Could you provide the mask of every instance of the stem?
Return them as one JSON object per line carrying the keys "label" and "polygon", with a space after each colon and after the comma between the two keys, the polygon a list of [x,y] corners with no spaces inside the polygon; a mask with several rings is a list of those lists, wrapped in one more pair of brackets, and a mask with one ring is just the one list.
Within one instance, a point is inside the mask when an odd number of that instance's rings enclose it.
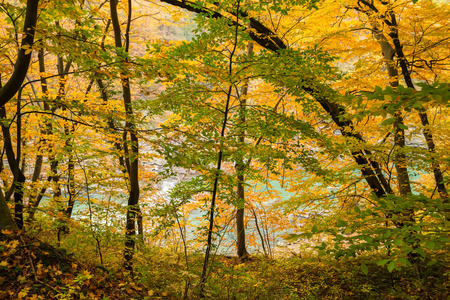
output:
{"label": "stem", "polygon": [[[231,101],[231,95],[234,84],[232,82],[228,89],[226,103],[224,113],[224,118],[221,131],[220,140],[220,150],[219,150],[217,166],[214,181],[210,211],[210,218],[208,234],[207,241],[207,249],[206,249],[204,261],[200,283],[200,297],[204,299],[204,289],[206,281],[209,258],[211,250],[212,244],[212,236],[214,224],[214,218],[215,204],[217,195],[219,174],[220,173],[223,155],[223,139],[225,136],[225,132],[227,124],[228,118],[230,99]],[[233,49],[230,54],[229,61],[229,74],[231,78],[233,71],[233,58],[237,47],[238,25],[235,28],[235,39]],[[240,1],[237,1],[237,11],[239,11]]]}

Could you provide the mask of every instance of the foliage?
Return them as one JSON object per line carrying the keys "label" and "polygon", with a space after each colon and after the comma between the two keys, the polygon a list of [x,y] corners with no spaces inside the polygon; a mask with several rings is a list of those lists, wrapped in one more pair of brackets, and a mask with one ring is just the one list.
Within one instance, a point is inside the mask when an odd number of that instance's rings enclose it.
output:
{"label": "foliage", "polygon": [[[40,1],[34,44],[20,46],[27,2],[6,0],[0,3],[0,82],[7,82],[20,62],[20,53],[33,56],[19,93],[2,107],[0,150],[0,218],[23,228],[25,235],[5,231],[1,237],[0,284],[11,297],[26,298],[194,298],[198,296],[199,282],[208,277],[204,292],[211,298],[313,299],[432,298],[447,298],[450,196],[448,190],[450,153],[449,108],[450,4],[441,1],[391,0],[208,1],[163,0],[159,2]],[[209,236],[213,236],[213,261],[206,273],[201,274],[201,252],[211,247]],[[243,231],[249,254],[239,260],[226,256],[238,250]],[[121,271],[123,255],[130,274]],[[117,6],[119,22],[112,13]],[[75,258],[61,251],[70,250]]]}
{"label": "foliage", "polygon": [[[107,265],[104,267],[90,260],[91,256],[87,256],[75,258],[64,250],[59,250],[35,238],[21,237],[7,233],[2,235],[0,246],[3,250],[0,274],[3,297],[10,294],[12,298],[34,299],[102,299],[182,299],[186,281],[190,281],[192,286],[196,285],[201,269],[201,254],[189,254],[191,268],[186,271],[182,254],[157,247],[143,248],[137,253],[136,272],[133,281],[117,267],[117,256],[106,253],[115,250],[111,247],[104,248]],[[366,256],[349,259],[342,258],[338,260],[322,257],[287,257],[274,260],[261,257],[256,257],[244,264],[234,257],[218,256],[213,259],[213,266],[207,288],[208,297],[216,299],[228,299],[232,297],[239,299],[375,299],[392,297],[396,299],[441,299],[448,296],[448,262],[438,263],[423,269],[423,279],[418,280],[414,267],[406,267],[401,270],[389,273],[387,269],[374,263],[366,263],[374,259]],[[62,249],[70,248],[71,240],[86,241],[75,234],[68,237],[68,243]],[[81,242],[84,249],[90,251],[94,245],[85,242]],[[360,265],[365,262],[370,272],[366,275],[361,269]]]}

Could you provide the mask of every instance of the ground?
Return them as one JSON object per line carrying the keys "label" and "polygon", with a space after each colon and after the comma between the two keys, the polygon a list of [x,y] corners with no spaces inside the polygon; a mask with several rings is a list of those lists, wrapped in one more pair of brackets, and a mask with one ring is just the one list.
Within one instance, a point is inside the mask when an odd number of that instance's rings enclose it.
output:
{"label": "ground", "polygon": [[[119,265],[96,265],[92,259],[81,253],[69,253],[69,251],[41,241],[37,238],[21,233],[3,232],[0,236],[0,299],[143,299],[197,299],[197,285],[202,263],[202,254],[189,254],[186,267],[186,257],[181,253],[175,253],[165,249],[148,249],[142,245],[137,251],[134,274],[126,273]],[[430,266],[421,264],[421,277],[416,268],[411,267],[389,273],[385,267],[368,262],[370,257],[358,257],[351,259],[326,259],[312,256],[307,258],[297,256],[274,259],[254,256],[244,262],[234,257],[214,256],[208,280],[206,297],[212,299],[406,299],[450,299],[450,293],[448,257],[443,253],[439,262]],[[367,263],[369,271],[367,275],[362,272],[360,266],[363,260]],[[114,258],[120,262],[121,257]]]}

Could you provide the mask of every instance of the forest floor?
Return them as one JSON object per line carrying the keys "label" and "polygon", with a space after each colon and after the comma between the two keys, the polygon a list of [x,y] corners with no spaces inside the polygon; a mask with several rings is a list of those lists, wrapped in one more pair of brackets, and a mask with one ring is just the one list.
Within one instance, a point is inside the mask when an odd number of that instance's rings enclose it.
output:
{"label": "forest floor", "polygon": [[[135,254],[134,273],[130,274],[122,269],[120,251],[103,254],[103,265],[99,265],[89,252],[88,245],[84,245],[87,252],[83,253],[78,249],[72,253],[63,247],[56,247],[29,235],[4,232],[0,234],[0,299],[143,299],[198,299],[198,285],[203,259],[201,253],[188,255],[187,259],[183,254],[159,248],[140,247]],[[450,273],[447,253],[441,253],[439,262],[430,266],[422,265],[420,277],[415,267],[406,267],[389,273],[386,267],[368,262],[368,257],[335,260],[315,257],[302,258],[297,256],[275,259],[253,256],[245,262],[233,257],[214,256],[206,290],[206,299],[402,299],[450,299]],[[369,271],[366,276],[361,270],[362,260],[368,267]],[[116,263],[105,263],[109,260]]]}

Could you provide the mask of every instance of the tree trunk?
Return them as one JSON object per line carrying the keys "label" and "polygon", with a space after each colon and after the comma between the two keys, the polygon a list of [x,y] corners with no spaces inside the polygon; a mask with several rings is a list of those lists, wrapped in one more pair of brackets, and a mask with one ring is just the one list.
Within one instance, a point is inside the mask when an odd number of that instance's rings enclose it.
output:
{"label": "tree trunk", "polygon": [[[242,259],[246,258],[249,255],[246,249],[245,234],[244,206],[244,203],[243,203],[237,207],[236,219],[237,237],[237,253],[239,258]],[[238,198],[238,202],[245,201],[244,194],[244,187],[243,183],[238,182],[237,190]],[[243,180],[243,176],[239,176],[238,180]]]}
{"label": "tree trunk", "polygon": [[[237,241],[237,254],[240,259],[244,259],[249,255],[246,249],[245,234],[245,222],[244,218],[245,196],[245,165],[243,155],[239,155],[236,163],[237,185],[237,206],[236,219]],[[246,107],[247,103],[246,98],[248,94],[248,79],[242,89],[239,107],[239,139],[239,145],[243,146],[245,142],[246,130],[245,131],[246,121]],[[247,48],[247,53],[250,58],[253,53],[253,43],[249,41]],[[242,150],[238,147],[237,151]]]}
{"label": "tree trunk", "polygon": [[[429,127],[429,123],[427,114],[425,110],[420,110],[419,115],[420,119],[423,126],[423,133],[426,140],[427,145],[430,156],[432,168],[437,188],[439,194],[444,204],[449,203],[450,199],[449,195],[446,188],[442,171],[439,163],[436,158],[436,151],[433,136]],[[450,222],[450,211],[446,211],[447,215],[446,220]]]}
{"label": "tree trunk", "polygon": [[[408,62],[404,54],[402,44],[399,37],[397,20],[395,15],[391,8],[387,12],[388,19],[384,19],[384,21],[389,28],[388,34],[392,41],[393,48],[387,39],[387,38],[377,26],[376,20],[371,21],[375,37],[382,49],[389,75],[393,80],[393,84],[390,86],[398,86],[398,72],[393,58],[396,54],[401,70],[401,72],[406,84],[410,88],[415,89],[408,66]],[[427,147],[430,154],[431,166],[435,180],[437,189],[440,196],[444,203],[448,203],[450,199],[445,185],[442,171],[439,163],[436,159],[436,152],[434,140],[432,133],[429,127],[429,123],[427,113],[425,109],[421,108],[419,111],[419,115],[423,129],[423,134],[426,141]],[[370,4],[364,12],[370,18],[372,14],[377,14],[377,10],[371,0]],[[387,3],[382,2],[385,6]],[[450,220],[449,216],[446,220]]]}
{"label": "tree trunk", "polygon": [[[126,67],[127,59],[125,59],[125,63],[122,67],[121,73],[123,98],[126,115],[126,122],[124,130],[124,148],[127,149],[127,135],[129,134],[131,143],[130,152],[125,158],[125,163],[127,166],[130,186],[126,218],[126,232],[124,257],[126,269],[132,271],[132,262],[135,246],[136,222],[139,198],[139,181],[138,174],[139,160],[138,156],[139,152],[138,138],[134,121],[134,115],[131,100],[131,90],[129,78],[127,75]],[[110,0],[110,10],[111,22],[113,27],[115,44],[116,48],[122,48],[122,42],[121,31],[117,9],[118,0]],[[124,51],[128,53],[129,47],[129,34],[131,23],[131,13],[132,11],[131,0],[128,0],[128,5],[127,26],[125,32],[125,40]]]}
{"label": "tree trunk", "polygon": [[5,198],[2,191],[0,191],[0,232],[7,229],[9,230],[13,230],[17,229],[17,226],[13,219],[10,211]]}
{"label": "tree trunk", "polygon": [[[70,219],[72,214],[75,201],[75,166],[73,150],[73,143],[72,138],[75,128],[73,124],[70,128],[68,124],[64,123],[65,143],[65,151],[67,151],[68,163],[67,175],[68,179],[67,185],[67,189],[69,197],[66,206],[61,208],[63,214],[65,219],[63,220],[62,224],[58,229],[58,236],[60,236],[60,233],[68,233],[69,229],[66,223]],[[57,99],[57,103],[62,103],[66,101],[66,90],[67,74],[70,70],[72,63],[70,60],[64,65],[63,57],[59,54],[58,60],[59,89]],[[61,106],[62,111],[66,111],[65,106]]]}
{"label": "tree trunk", "polygon": [[[14,194],[14,202],[15,206],[14,213],[14,219],[18,228],[22,229],[24,225],[23,218],[23,186],[26,179],[19,165],[20,157],[20,151],[17,153],[18,157],[14,152],[9,127],[6,127],[3,122],[1,125],[3,136],[5,150],[7,157],[8,163],[13,174],[13,183],[11,188],[12,190],[8,192],[5,198],[5,201],[8,201],[12,191]],[[6,111],[4,105],[0,109],[0,116],[2,119],[6,119]],[[17,129],[19,132],[20,128],[20,124]],[[20,141],[17,141],[18,145],[20,145]],[[18,123],[20,122],[20,118],[18,118]]]}
{"label": "tree trunk", "polygon": [[[224,116],[220,134],[220,141],[218,157],[217,162],[217,166],[215,171],[210,211],[209,225],[207,237],[207,244],[200,282],[200,290],[199,294],[200,298],[205,298],[204,291],[206,283],[208,266],[209,262],[209,258],[212,247],[212,239],[214,224],[215,208],[215,204],[218,192],[218,187],[219,177],[221,169],[223,157],[223,139],[225,136],[226,130],[228,123],[230,104],[231,97],[232,95],[233,85],[231,84],[228,89],[224,112]],[[229,56],[228,73],[230,77],[233,75],[233,63],[234,55],[236,51],[237,47],[237,34],[238,24],[236,27],[235,38],[233,48]]]}
{"label": "tree trunk", "polygon": [[[411,185],[409,176],[408,172],[406,155],[404,152],[405,148],[405,144],[404,129],[402,128],[403,122],[403,118],[400,112],[396,111],[395,116],[396,120],[394,124],[394,144],[396,148],[394,156],[395,156],[395,167],[397,174],[397,178],[398,188],[400,196],[406,200],[412,193]],[[403,220],[398,221],[399,226],[403,226],[403,222],[414,222],[414,212],[413,208],[402,211]]]}
{"label": "tree trunk", "polygon": [[[52,151],[51,146],[47,142],[46,135],[52,135],[53,131],[53,127],[51,122],[44,118],[44,123],[42,128],[40,128],[40,133],[42,137],[39,142],[41,148],[45,148],[50,154],[49,161],[50,159],[50,174],[47,179],[47,183],[53,180],[53,175],[51,174],[56,174],[59,163],[51,152]],[[40,203],[47,189],[44,186],[36,196],[36,197],[32,202],[30,199],[29,208],[29,221],[30,223],[34,222],[36,210]],[[50,111],[51,109],[49,105],[49,99],[48,97],[49,93],[47,81],[45,77],[41,75],[40,80],[41,84],[41,88],[43,96],[43,106],[45,111]],[[44,49],[40,49],[38,53],[38,58],[39,68],[40,74],[44,74],[46,70],[45,66]],[[33,181],[37,181],[40,173],[41,166],[37,165],[40,167],[38,171],[36,167],[33,177]],[[42,156],[43,155],[38,155],[36,165],[40,156],[40,160],[42,160]]]}
{"label": "tree trunk", "polygon": [[[429,127],[429,123],[427,114],[425,109],[422,108],[419,112],[419,116],[423,127],[423,134],[425,138],[427,145],[428,150],[431,155],[431,162],[433,173],[438,191],[442,200],[446,203],[450,202],[449,201],[449,196],[445,185],[443,181],[443,174],[440,166],[435,157],[436,150],[435,149],[435,145],[432,133]],[[391,9],[389,15],[391,19],[390,22],[390,29],[389,36],[392,38],[393,42],[405,82],[409,88],[416,89],[412,81],[411,75],[408,69],[407,60],[405,56],[403,51],[403,47],[400,41],[398,31],[398,27],[395,15]]]}
{"label": "tree trunk", "polygon": [[0,88],[0,106],[4,106],[7,102],[13,98],[15,94],[19,91],[26,76],[31,59],[32,51],[30,51],[34,41],[35,29],[37,20],[38,4],[39,0],[27,0],[25,20],[23,30],[24,34],[18,52],[18,54],[13,73],[9,80],[4,86]]}

